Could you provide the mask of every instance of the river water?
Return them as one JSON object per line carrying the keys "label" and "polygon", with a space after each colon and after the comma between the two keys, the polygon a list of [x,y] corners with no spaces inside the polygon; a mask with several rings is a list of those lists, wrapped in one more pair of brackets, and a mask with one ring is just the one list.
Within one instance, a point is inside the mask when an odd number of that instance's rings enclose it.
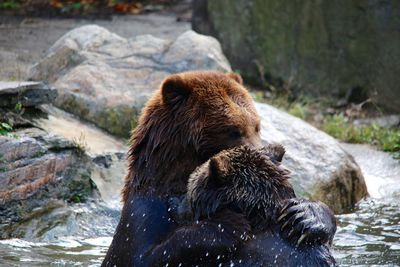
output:
{"label": "river water", "polygon": [[[393,159],[389,154],[377,151],[366,145],[358,145],[342,144],[343,148],[351,153],[363,171],[371,197],[360,202],[351,213],[337,215],[339,226],[334,241],[333,253],[341,266],[400,266],[400,162]],[[23,240],[19,239],[0,240],[0,266],[99,266],[108,248],[118,221],[121,207],[118,198],[118,192],[120,191],[122,174],[118,174],[117,182],[110,181],[102,185],[101,191],[107,192],[106,203],[88,203],[75,205],[65,225],[59,225],[38,239]],[[65,121],[61,125],[67,124],[70,134],[72,125]],[[41,125],[49,130],[49,125]],[[88,141],[90,147],[91,139],[89,135]],[[108,197],[112,195],[117,197]]]}

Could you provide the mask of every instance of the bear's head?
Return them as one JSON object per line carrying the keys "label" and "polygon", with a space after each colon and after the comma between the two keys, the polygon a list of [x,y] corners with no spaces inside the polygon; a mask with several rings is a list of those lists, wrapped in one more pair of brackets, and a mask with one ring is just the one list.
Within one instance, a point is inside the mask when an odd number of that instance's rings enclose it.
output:
{"label": "bear's head", "polygon": [[222,150],[242,145],[261,146],[260,131],[260,119],[251,97],[243,85],[241,78],[238,74],[203,71],[196,71],[171,75],[167,77],[144,108],[132,136],[129,157],[129,171],[123,192],[125,202],[131,192],[161,195],[185,194],[188,177],[195,168],[215,154]]}
{"label": "bear's head", "polygon": [[245,214],[250,221],[252,226],[256,228],[261,225],[268,225],[275,215],[275,211],[282,205],[284,200],[296,196],[291,185],[288,180],[289,172],[279,165],[285,152],[283,146],[276,144],[271,144],[262,148],[256,149],[245,146],[238,147],[220,152],[195,170],[189,179],[186,200],[195,220],[209,217],[218,210],[228,208]]}

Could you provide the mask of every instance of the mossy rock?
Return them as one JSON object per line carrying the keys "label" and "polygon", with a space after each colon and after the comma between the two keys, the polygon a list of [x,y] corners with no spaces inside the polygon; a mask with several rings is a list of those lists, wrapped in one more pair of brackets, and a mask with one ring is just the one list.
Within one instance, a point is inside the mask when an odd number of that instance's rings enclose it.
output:
{"label": "mossy rock", "polygon": [[224,50],[234,69],[239,69],[248,81],[261,83],[265,82],[283,84],[296,91],[340,97],[344,97],[354,88],[362,88],[370,98],[391,110],[400,111],[400,90],[398,90],[400,67],[400,35],[398,30],[400,26],[400,2],[387,0],[381,1],[322,1],[306,0],[302,1],[240,0],[234,2],[227,0],[194,0],[193,28],[198,32],[215,36],[221,43]]}

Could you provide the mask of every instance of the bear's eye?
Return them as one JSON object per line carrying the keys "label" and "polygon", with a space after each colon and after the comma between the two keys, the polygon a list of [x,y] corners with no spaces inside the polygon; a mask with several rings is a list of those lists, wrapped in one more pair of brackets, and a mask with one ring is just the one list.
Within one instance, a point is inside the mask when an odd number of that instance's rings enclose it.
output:
{"label": "bear's eye", "polygon": [[234,139],[238,139],[242,137],[242,135],[239,129],[235,128],[230,128],[228,131],[229,138]]}

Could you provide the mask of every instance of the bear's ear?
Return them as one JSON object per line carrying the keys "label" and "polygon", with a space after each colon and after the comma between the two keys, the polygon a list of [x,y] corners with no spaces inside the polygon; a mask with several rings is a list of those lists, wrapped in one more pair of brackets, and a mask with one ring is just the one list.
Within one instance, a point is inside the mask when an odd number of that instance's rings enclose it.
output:
{"label": "bear's ear", "polygon": [[178,75],[172,75],[167,78],[164,81],[161,88],[162,92],[163,102],[169,105],[175,105],[181,102],[186,99],[187,99],[191,92],[190,88],[187,85],[183,79],[183,78]]}
{"label": "bear's ear", "polygon": [[263,148],[263,149],[268,157],[270,157],[272,161],[277,162],[282,162],[283,157],[286,151],[285,152],[285,148],[281,144],[273,143],[274,144],[269,144]]}
{"label": "bear's ear", "polygon": [[242,85],[243,84],[243,80],[241,76],[239,74],[235,73],[227,73],[227,76],[232,79],[236,81],[237,82]]}
{"label": "bear's ear", "polygon": [[209,167],[210,169],[210,176],[221,181],[225,181],[226,177],[227,176],[229,172],[229,168],[230,160],[228,156],[224,154],[220,154],[220,155],[215,156],[210,159]]}

